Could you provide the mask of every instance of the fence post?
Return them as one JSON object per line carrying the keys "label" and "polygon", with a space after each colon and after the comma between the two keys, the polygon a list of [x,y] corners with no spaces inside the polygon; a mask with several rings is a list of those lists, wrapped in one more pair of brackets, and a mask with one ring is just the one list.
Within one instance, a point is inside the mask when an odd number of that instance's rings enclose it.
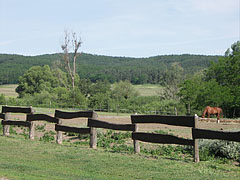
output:
{"label": "fence post", "polygon": [[[136,153],[140,153],[140,148],[139,141],[137,140],[133,140],[134,146],[134,152]],[[135,129],[134,132],[137,132],[138,130],[138,125],[137,124],[133,124],[135,125]]]}
{"label": "fence post", "polygon": [[[198,139],[195,139],[194,137],[194,161],[198,163],[200,161],[199,158],[199,150]],[[198,117],[195,113],[195,119],[194,128],[197,128],[198,126]]]}
{"label": "fence post", "polygon": [[[97,149],[97,133],[96,128],[92,127],[90,127],[90,148]],[[98,118],[97,117],[97,115],[94,111],[92,117],[94,119]]]}
{"label": "fence post", "polygon": [[[35,130],[35,125],[33,121],[31,122],[29,123],[31,123],[29,129],[29,139],[34,140]],[[31,115],[35,113],[34,112],[32,108],[32,106],[30,106],[31,110],[31,114],[30,112]]]}
{"label": "fence post", "polygon": [[[62,144],[62,132],[61,131],[57,131],[56,138],[57,145],[58,144]],[[58,125],[62,124],[62,120],[58,118],[58,123],[56,124],[60,124]]]}
{"label": "fence post", "polygon": [[[3,136],[9,136],[10,135],[9,131],[10,133],[10,125],[3,125]],[[8,112],[4,114],[6,115],[5,116],[3,120],[6,121],[10,119],[10,113]]]}

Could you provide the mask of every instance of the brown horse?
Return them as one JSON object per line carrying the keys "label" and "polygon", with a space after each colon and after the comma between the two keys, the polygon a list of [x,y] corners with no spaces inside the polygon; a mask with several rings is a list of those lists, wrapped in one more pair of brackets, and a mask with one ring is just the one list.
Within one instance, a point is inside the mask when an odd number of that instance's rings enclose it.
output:
{"label": "brown horse", "polygon": [[216,114],[217,116],[217,120],[220,120],[220,114],[223,119],[223,112],[221,108],[217,107],[213,107],[207,106],[203,112],[202,117],[203,118],[204,118],[206,113],[207,113],[208,117],[209,118],[211,114]]}

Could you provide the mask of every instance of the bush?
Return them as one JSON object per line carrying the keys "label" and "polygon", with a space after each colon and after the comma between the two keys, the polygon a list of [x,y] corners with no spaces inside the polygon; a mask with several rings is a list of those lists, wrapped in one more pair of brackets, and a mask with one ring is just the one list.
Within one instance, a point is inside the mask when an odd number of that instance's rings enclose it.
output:
{"label": "bush", "polygon": [[200,159],[203,160],[211,160],[213,156],[214,157],[225,158],[239,161],[240,155],[240,143],[230,141],[216,140],[203,140],[199,142],[200,155]]}

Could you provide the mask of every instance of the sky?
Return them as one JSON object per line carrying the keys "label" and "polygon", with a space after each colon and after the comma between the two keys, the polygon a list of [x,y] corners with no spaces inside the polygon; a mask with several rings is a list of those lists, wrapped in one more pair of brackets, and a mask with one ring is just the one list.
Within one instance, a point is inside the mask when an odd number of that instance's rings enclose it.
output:
{"label": "sky", "polygon": [[34,55],[58,53],[62,52],[61,47],[64,41],[64,31],[75,32],[81,39],[83,43],[78,52],[82,52],[100,55],[136,57],[147,57],[159,55],[180,54],[224,55],[227,48],[240,39],[240,0],[41,0],[37,1],[31,0],[0,0],[0,53],[27,55],[35,56]]}

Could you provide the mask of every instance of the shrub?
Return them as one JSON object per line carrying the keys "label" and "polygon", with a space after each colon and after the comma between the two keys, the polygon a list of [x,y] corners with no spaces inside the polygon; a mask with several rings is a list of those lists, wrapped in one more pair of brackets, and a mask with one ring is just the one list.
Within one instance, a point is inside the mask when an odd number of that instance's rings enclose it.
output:
{"label": "shrub", "polygon": [[199,142],[200,155],[200,159],[203,160],[211,160],[213,156],[214,157],[225,158],[235,160],[239,160],[240,156],[240,143],[230,141],[216,140],[203,140]]}

